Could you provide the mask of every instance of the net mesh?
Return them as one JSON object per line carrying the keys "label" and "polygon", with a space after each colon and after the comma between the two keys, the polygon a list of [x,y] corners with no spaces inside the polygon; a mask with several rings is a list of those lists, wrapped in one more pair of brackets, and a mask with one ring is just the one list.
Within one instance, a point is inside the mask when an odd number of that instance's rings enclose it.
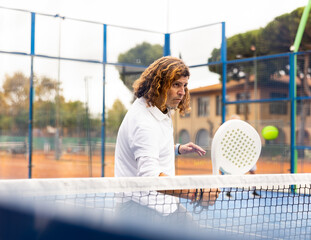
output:
{"label": "net mesh", "polygon": [[[221,239],[228,237],[232,239],[309,239],[311,235],[311,174],[285,174],[271,175],[217,176],[192,176],[133,178],[91,178],[57,179],[5,180],[0,181],[0,191],[2,198],[17,199],[32,205],[44,204],[45,208],[57,213],[73,208],[75,213],[81,211],[83,215],[90,211],[96,211],[97,217],[92,220],[98,225],[104,224],[107,218],[121,220],[133,221],[140,220],[140,226],[143,230],[145,224],[151,226],[158,224],[175,227],[194,233],[200,233],[203,237],[207,234],[214,234]],[[215,188],[220,192],[216,201],[205,201],[208,197],[212,198]],[[207,197],[200,200],[201,189]]]}

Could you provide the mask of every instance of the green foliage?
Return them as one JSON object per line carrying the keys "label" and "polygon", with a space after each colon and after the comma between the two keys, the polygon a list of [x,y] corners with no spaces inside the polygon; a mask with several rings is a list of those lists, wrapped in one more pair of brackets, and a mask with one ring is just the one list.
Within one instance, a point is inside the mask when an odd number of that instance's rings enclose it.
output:
{"label": "green foliage", "polygon": [[[87,111],[84,103],[80,101],[69,101],[67,102],[62,94],[62,90],[57,81],[44,76],[40,78],[34,76],[34,87],[33,120],[33,129],[39,129],[44,134],[49,134],[46,129],[49,126],[53,128],[59,127],[66,132],[68,136],[77,135],[77,130],[82,138],[86,136],[87,122]],[[6,75],[2,88],[4,92],[0,91],[0,130],[4,133],[11,135],[27,135],[28,130],[29,108],[29,78],[22,73],[16,71],[12,76]],[[93,130],[93,137],[100,134],[101,120],[101,116],[89,116],[91,134]]]}
{"label": "green foliage", "polygon": [[5,104],[9,105],[18,109],[22,105],[25,107],[27,103],[26,100],[28,99],[29,91],[29,80],[24,74],[20,72],[16,72],[13,76],[9,76],[7,75],[2,87],[3,89],[3,93]]}
{"label": "green foliage", "polygon": [[119,99],[116,99],[111,109],[108,109],[107,114],[108,115],[106,119],[107,135],[111,137],[112,136],[116,136],[119,128],[125,115],[127,112],[127,110],[123,104]]}
{"label": "green foliage", "polygon": [[[144,66],[144,67],[148,66],[152,63],[157,59],[163,56],[163,47],[158,44],[151,45],[150,43],[144,42],[130,49],[126,52],[119,55],[118,60],[119,63],[128,63],[128,64]],[[132,90],[132,85],[135,80],[138,79],[143,70],[143,69],[139,68],[130,70],[124,67],[117,67],[120,75],[120,79],[121,79],[128,89]]]}
{"label": "green foliage", "polygon": [[243,34],[238,34],[228,39],[227,47],[228,49],[228,56],[227,56],[229,60],[235,59],[243,57],[243,58],[252,57],[254,56],[254,47],[256,47],[256,53],[259,55],[263,55],[263,49],[262,49],[256,45],[258,45],[257,43],[262,41],[261,36],[263,29],[258,29],[260,30],[255,30],[249,31]]}
{"label": "green foliage", "polygon": [[150,43],[144,42],[142,43],[137,45],[126,52],[118,56],[118,62],[121,63],[125,63],[136,64],[144,66],[147,66],[151,64],[156,59],[161,57],[163,53],[163,49],[161,45],[158,44],[152,45]]}
{"label": "green foliage", "polygon": [[41,79],[35,78],[35,95],[39,102],[40,101],[46,101],[55,99],[55,98],[57,95],[57,90],[59,95],[60,94],[62,93],[62,89],[60,88],[59,83],[55,80],[53,80],[45,76],[44,75]]}
{"label": "green foliage", "polygon": [[[290,47],[294,44],[295,38],[301,17],[304,8],[299,8],[294,11],[277,17],[265,27],[261,37],[265,40],[267,51],[267,53],[272,54],[280,53],[285,52],[290,52]],[[305,50],[306,38],[302,42],[300,50]]]}
{"label": "green foliage", "polygon": [[[289,13],[277,17],[263,28],[258,29],[235,35],[227,39],[227,59],[232,60],[242,58],[246,58],[258,56],[270,55],[280,53],[289,52],[292,45],[293,45],[301,17],[304,8],[299,8]],[[285,65],[280,66],[276,61],[272,60],[268,62],[258,62],[257,71],[262,75],[257,77],[258,81],[264,81],[268,79],[267,77],[274,73],[277,73],[280,69],[285,70]],[[241,70],[246,76],[252,74],[251,66],[241,66],[241,64],[230,64],[227,69],[229,78],[227,80],[237,80],[241,79],[237,75]],[[311,15],[309,17],[300,47],[300,51],[311,50]],[[208,59],[208,62],[220,61],[220,49],[213,49],[211,58]],[[222,71],[219,66],[214,65],[209,67],[209,70],[218,74],[221,76]],[[258,71],[261,69],[265,69],[265,71]]]}
{"label": "green foliage", "polygon": [[62,108],[63,114],[63,119],[62,123],[65,127],[69,128],[73,131],[76,129],[73,129],[77,126],[81,126],[81,125],[85,127],[86,125],[86,110],[84,104],[80,101],[70,101],[63,105],[63,110]]}

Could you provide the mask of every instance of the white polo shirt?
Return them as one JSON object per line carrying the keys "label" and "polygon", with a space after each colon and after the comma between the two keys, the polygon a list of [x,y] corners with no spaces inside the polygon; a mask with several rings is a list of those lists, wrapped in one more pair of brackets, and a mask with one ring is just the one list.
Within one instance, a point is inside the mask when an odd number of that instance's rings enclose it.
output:
{"label": "white polo shirt", "polygon": [[[169,114],[164,114],[156,107],[148,107],[145,99],[142,97],[135,101],[127,113],[119,129],[116,146],[115,155],[115,177],[158,176],[162,172],[170,176],[175,176],[175,160],[172,119]],[[156,192],[151,192],[147,193],[140,193],[149,197],[141,198],[135,193],[130,199],[146,205],[163,213],[169,213],[174,212],[178,207],[171,203],[176,203],[176,198]],[[163,205],[155,205],[155,203],[163,202]]]}
{"label": "white polo shirt", "polygon": [[164,114],[156,107],[148,107],[145,98],[140,98],[135,100],[125,117],[120,127],[118,134],[115,153],[115,176],[118,177],[145,176],[158,176],[162,172],[170,176],[175,176],[175,162],[174,145],[172,120],[168,114]]}

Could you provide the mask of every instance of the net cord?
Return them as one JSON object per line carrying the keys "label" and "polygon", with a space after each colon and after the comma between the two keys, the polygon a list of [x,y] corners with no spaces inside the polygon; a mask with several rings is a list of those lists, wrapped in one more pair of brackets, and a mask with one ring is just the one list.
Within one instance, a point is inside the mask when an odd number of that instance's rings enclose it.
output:
{"label": "net cord", "polygon": [[268,174],[246,175],[224,175],[220,176],[210,175],[179,176],[171,177],[138,177],[116,178],[111,177],[101,178],[69,178],[47,179],[29,179],[7,180],[0,180],[0,194],[7,194],[37,195],[82,194],[122,192],[167,190],[180,189],[213,188],[238,188],[257,187],[263,189],[278,189],[274,186],[305,185],[311,183],[311,174],[306,173],[304,174]]}

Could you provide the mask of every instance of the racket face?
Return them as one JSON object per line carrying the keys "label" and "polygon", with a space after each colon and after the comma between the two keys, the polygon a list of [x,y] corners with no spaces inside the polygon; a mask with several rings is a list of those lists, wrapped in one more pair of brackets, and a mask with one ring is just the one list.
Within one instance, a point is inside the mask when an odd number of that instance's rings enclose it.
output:
{"label": "racket face", "polygon": [[260,155],[261,149],[261,141],[260,137],[257,132],[252,126],[245,122],[241,120],[229,120],[221,125],[215,134],[212,143],[212,154],[213,173],[216,174],[220,169],[227,174],[231,174],[236,175],[244,174],[250,170],[256,163]]}

